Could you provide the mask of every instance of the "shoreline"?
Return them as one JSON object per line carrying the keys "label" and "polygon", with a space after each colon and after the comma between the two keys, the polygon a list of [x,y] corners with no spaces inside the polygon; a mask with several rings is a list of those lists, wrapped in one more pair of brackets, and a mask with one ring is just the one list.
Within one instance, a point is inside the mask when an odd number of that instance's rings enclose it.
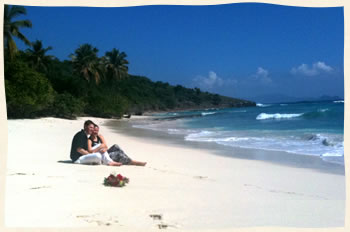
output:
{"label": "shoreline", "polygon": [[242,159],[263,161],[279,165],[302,168],[308,168],[317,171],[341,175],[345,175],[345,166],[338,164],[324,161],[320,157],[316,156],[297,154],[281,151],[247,148],[235,147],[220,145],[215,143],[205,142],[188,141],[184,140],[183,136],[181,135],[170,134],[163,131],[157,131],[149,129],[137,128],[132,126],[132,121],[136,120],[152,119],[152,116],[135,116],[130,119],[106,121],[105,125],[116,132],[121,133],[127,136],[141,138],[145,138],[151,141],[157,141],[172,146],[185,147],[202,150],[206,150],[214,155],[229,157],[235,159]]}
{"label": "shoreline", "polygon": [[[229,109],[234,108],[236,109],[250,107],[257,107],[257,105],[248,105],[236,106],[222,105],[224,106],[210,107],[202,107],[184,108],[170,109],[166,110],[152,111],[146,111],[141,115],[132,114],[132,119],[130,120],[133,120],[133,117],[151,116],[151,118],[154,114],[173,113],[185,112],[198,111],[212,110],[225,109]],[[244,100],[242,101],[246,101],[248,100]],[[253,103],[257,104],[256,102]]]}
{"label": "shoreline", "polygon": [[[171,230],[213,230],[217,231],[258,226],[323,228],[344,226],[345,206],[345,176],[290,166],[285,166],[258,160],[240,159],[216,155],[205,149],[168,144],[161,141],[151,140],[146,137],[135,137],[122,133],[117,133],[106,125],[113,120],[94,118],[81,118],[77,120],[68,120],[52,118],[43,118],[34,120],[8,120],[8,146],[5,201],[5,226],[10,227],[68,227],[113,228],[124,231],[157,231],[162,227]],[[83,122],[89,119],[100,125],[100,130],[106,139],[109,146],[116,143],[133,159],[148,162],[146,167],[126,166],[116,167],[97,165],[76,165],[68,162],[71,140],[74,134],[82,128]],[[103,178],[114,172],[122,174],[130,179],[130,183],[123,189],[102,186]],[[161,216],[156,219],[150,215]]]}

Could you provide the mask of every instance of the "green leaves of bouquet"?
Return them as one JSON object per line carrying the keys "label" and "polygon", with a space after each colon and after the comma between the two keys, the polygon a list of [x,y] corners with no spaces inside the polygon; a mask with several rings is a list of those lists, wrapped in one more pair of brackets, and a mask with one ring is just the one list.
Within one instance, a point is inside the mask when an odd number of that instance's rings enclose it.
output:
{"label": "green leaves of bouquet", "polygon": [[116,175],[110,174],[108,177],[104,178],[104,185],[107,186],[118,187],[122,187],[129,183],[129,179],[128,178],[123,176],[120,174]]}

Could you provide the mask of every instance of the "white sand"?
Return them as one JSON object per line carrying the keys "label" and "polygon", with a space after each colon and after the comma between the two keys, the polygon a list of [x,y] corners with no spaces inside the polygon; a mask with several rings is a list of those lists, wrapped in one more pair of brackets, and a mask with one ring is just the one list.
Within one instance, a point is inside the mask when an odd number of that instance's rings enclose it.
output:
{"label": "white sand", "polygon": [[[70,146],[73,135],[82,128],[85,117],[78,120],[68,120],[48,118],[33,120],[8,120],[8,148],[5,205],[5,225],[9,227],[114,227],[120,230],[126,229],[143,231],[148,230],[159,230],[159,225],[168,225],[167,230],[186,230],[197,229],[202,230],[219,229],[226,230],[231,228],[256,226],[305,227],[342,227],[344,222],[345,200],[345,176],[318,172],[313,170],[283,166],[260,161],[237,159],[212,155],[209,151],[204,150],[176,147],[155,141],[151,143],[147,140],[114,133],[103,125],[104,119],[91,119],[101,125],[100,130],[110,146],[117,142],[132,159],[149,162],[146,167],[126,166],[118,167],[81,165],[59,162],[69,160]],[[130,183],[124,188],[104,187],[102,183],[104,178],[114,172],[130,177]],[[161,220],[150,217],[151,214],[162,215]]]}

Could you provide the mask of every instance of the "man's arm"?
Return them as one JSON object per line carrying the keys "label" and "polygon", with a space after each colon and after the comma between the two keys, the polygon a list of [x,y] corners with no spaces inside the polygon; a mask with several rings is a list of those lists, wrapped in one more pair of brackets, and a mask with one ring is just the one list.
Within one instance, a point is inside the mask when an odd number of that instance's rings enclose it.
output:
{"label": "man's arm", "polygon": [[84,149],[80,147],[78,147],[76,151],[81,154],[84,155],[86,155],[90,153]]}
{"label": "man's arm", "polygon": [[87,136],[81,132],[76,138],[73,139],[76,139],[76,152],[80,153],[81,155],[85,155],[90,154],[88,153],[90,152],[82,147],[87,147],[87,144],[88,142],[85,136]]}

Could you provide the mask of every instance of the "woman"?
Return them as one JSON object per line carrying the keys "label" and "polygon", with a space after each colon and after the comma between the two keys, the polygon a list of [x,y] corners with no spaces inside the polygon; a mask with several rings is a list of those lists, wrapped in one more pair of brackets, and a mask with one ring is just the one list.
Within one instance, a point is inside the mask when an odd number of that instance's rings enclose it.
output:
{"label": "woman", "polygon": [[88,146],[89,152],[93,152],[97,149],[101,149],[103,151],[108,151],[106,152],[112,160],[116,163],[120,165],[131,165],[144,166],[148,163],[133,160],[126,155],[120,148],[119,146],[115,144],[110,148],[107,150],[108,147],[104,138],[100,133],[99,135],[99,127],[95,124],[95,128],[88,141]]}
{"label": "woman", "polygon": [[90,136],[88,140],[88,151],[91,153],[97,153],[97,152],[101,153],[102,157],[102,163],[105,164],[112,166],[121,166],[122,164],[123,163],[113,161],[109,155],[107,151],[107,146],[106,144],[103,136],[98,134],[99,130],[98,126],[96,125],[94,125],[94,129]]}

